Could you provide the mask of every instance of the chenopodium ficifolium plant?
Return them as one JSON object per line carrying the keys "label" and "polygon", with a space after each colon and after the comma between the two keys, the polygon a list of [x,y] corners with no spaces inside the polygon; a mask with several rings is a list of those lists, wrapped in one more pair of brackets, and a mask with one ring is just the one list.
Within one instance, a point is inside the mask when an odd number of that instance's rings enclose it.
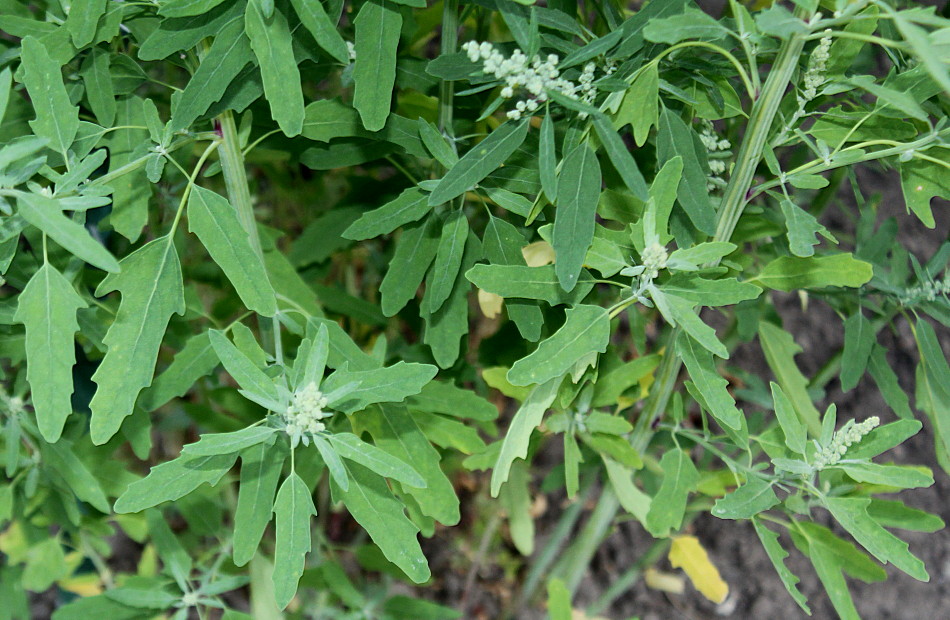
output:
{"label": "chenopodium ficifolium plant", "polygon": [[[733,0],[720,20],[690,0],[656,0],[633,12],[614,2],[442,2],[429,7],[417,0],[237,0],[55,3],[2,0],[0,18],[0,272],[4,278],[2,432],[5,479],[0,485],[0,591],[14,618],[30,615],[25,591],[66,590],[82,596],[57,610],[55,618],[187,616],[229,606],[248,593],[255,616],[317,605],[340,618],[458,617],[466,612],[390,592],[390,580],[431,581],[419,538],[461,521],[453,480],[463,471],[489,470],[483,494],[498,498],[525,573],[515,612],[535,604],[539,585],[547,580],[551,613],[564,615],[597,547],[622,509],[660,541],[705,596],[721,602],[729,590],[689,525],[706,510],[720,519],[749,519],[784,586],[807,612],[776,526],[813,564],[836,613],[858,616],[843,576],[884,580],[883,562],[925,581],[926,568],[888,528],[937,531],[942,520],[879,494],[932,485],[929,469],[872,461],[922,428],[876,334],[904,320],[919,349],[914,404],[933,422],[936,461],[950,471],[950,371],[933,324],[950,325],[946,243],[925,260],[899,246],[902,218],[885,218],[862,190],[857,168],[896,169],[908,214],[934,229],[933,197],[950,198],[948,20],[931,9],[883,0],[799,0],[754,11]],[[808,378],[794,359],[802,350],[782,324],[782,292],[842,319],[844,338],[830,371]],[[543,552],[535,555],[534,497],[541,475],[532,459],[557,437],[563,461],[539,488],[572,500]],[[851,392],[867,374],[891,410],[839,425],[836,407],[816,408],[832,379]],[[775,381],[723,365],[739,343],[757,341]],[[116,531],[145,546],[136,574],[114,571]],[[345,509],[369,536],[360,548],[333,534],[328,517]],[[500,438],[491,396],[519,403]],[[831,231],[818,220],[831,208],[846,213],[855,230]],[[597,493],[597,510],[580,526],[586,499]],[[847,203],[837,196],[845,180],[856,190]],[[594,614],[625,592],[611,588]],[[825,527],[834,519],[854,542]]]}

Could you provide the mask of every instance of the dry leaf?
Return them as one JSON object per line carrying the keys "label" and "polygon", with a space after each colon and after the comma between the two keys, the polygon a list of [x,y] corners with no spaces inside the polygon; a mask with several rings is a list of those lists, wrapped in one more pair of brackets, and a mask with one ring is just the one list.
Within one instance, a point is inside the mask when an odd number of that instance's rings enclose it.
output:
{"label": "dry leaf", "polygon": [[713,602],[718,604],[723,602],[728,595],[729,588],[727,583],[723,581],[717,569],[710,560],[706,551],[701,545],[698,539],[692,536],[677,536],[672,539],[672,544],[669,554],[669,559],[673,568],[682,568],[700,593]]}

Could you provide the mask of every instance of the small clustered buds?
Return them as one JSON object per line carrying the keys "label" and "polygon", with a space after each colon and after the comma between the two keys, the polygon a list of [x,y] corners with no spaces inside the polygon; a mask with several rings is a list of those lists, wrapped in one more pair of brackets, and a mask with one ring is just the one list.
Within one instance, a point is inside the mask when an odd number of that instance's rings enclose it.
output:
{"label": "small clustered buds", "polygon": [[513,98],[517,92],[523,90],[527,92],[527,98],[516,103],[515,108],[507,113],[509,119],[518,120],[525,114],[535,113],[541,103],[548,101],[548,92],[555,91],[567,97],[588,104],[593,103],[596,93],[596,89],[593,84],[596,66],[593,62],[586,64],[576,84],[562,77],[557,67],[559,60],[558,55],[550,54],[543,58],[539,55],[534,55],[530,59],[517,47],[507,59],[491,43],[485,42],[468,41],[461,46],[472,62],[482,62],[482,71],[506,83],[499,94],[506,99]]}
{"label": "small clustered buds", "polygon": [[818,455],[813,467],[818,471],[838,463],[844,456],[850,446],[858,442],[873,429],[879,425],[880,421],[877,416],[873,416],[858,424],[852,420],[841,429],[835,433],[830,444],[823,449]]}
{"label": "small clustered buds", "polygon": [[799,100],[800,105],[812,100],[817,96],[818,87],[825,83],[827,67],[827,63],[830,57],[830,48],[832,44],[831,30],[829,29],[824,32],[824,37],[820,39],[819,43],[813,51],[810,58],[808,67],[803,79],[803,84],[804,88]]}
{"label": "small clustered buds", "polygon": [[730,141],[717,135],[711,122],[707,121],[699,138],[707,150],[709,168],[711,173],[707,180],[707,187],[708,191],[712,191],[726,184],[721,175],[726,174],[727,168],[726,162],[724,158],[729,156],[729,152],[732,146]]}
{"label": "small clustered buds", "polygon": [[927,281],[904,291],[900,298],[902,305],[910,305],[923,302],[935,302],[939,296],[950,296],[950,276],[945,276],[942,281]]}
{"label": "small clustered buds", "polygon": [[293,447],[302,441],[305,445],[309,445],[309,436],[324,431],[326,427],[320,420],[332,416],[332,412],[324,410],[328,403],[327,397],[318,389],[315,383],[311,382],[303,388],[296,391],[293,396],[292,404],[288,406],[283,415],[286,423],[284,430],[290,436]]}
{"label": "small clustered buds", "polygon": [[649,281],[655,279],[659,274],[660,270],[666,268],[668,259],[668,254],[666,248],[658,243],[654,243],[645,248],[641,255],[642,263],[644,270],[641,277]]}
{"label": "small clustered buds", "polygon": [[345,41],[348,54],[350,62],[355,61],[356,57],[356,51],[354,43],[349,41]]}

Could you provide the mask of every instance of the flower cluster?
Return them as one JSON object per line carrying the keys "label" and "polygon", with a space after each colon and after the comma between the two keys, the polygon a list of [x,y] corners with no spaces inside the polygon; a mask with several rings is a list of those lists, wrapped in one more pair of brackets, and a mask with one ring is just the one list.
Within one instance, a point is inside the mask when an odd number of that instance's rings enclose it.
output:
{"label": "flower cluster", "polygon": [[824,34],[810,56],[808,67],[803,78],[803,91],[799,98],[800,105],[802,105],[816,98],[818,89],[826,80],[827,63],[830,58],[830,48],[832,43],[831,30],[827,29]]}
{"label": "flower cluster", "polygon": [[641,256],[644,271],[642,277],[651,280],[655,279],[661,270],[667,267],[668,254],[666,248],[658,243],[654,243],[644,249]]}
{"label": "flower cluster", "polygon": [[722,175],[726,173],[727,169],[725,158],[730,157],[732,144],[728,139],[722,138],[717,134],[711,122],[707,121],[699,138],[707,150],[708,162],[710,170],[710,175],[707,179],[707,188],[710,192],[721,186],[726,185]]}
{"label": "flower cluster", "polygon": [[525,91],[526,98],[517,102],[514,109],[507,113],[508,118],[518,120],[526,113],[534,113],[549,97],[548,92],[557,92],[572,99],[588,104],[592,104],[597,91],[593,84],[596,66],[593,62],[586,64],[576,83],[562,77],[558,68],[559,58],[556,54],[549,54],[544,58],[536,54],[530,58],[517,47],[507,58],[489,42],[468,41],[461,46],[471,62],[482,62],[482,71],[505,83],[500,94],[505,99],[513,98],[518,92]]}
{"label": "flower cluster", "polygon": [[935,302],[939,296],[950,296],[950,277],[944,277],[943,281],[930,281],[924,282],[916,286],[905,290],[899,299],[903,305],[909,305],[924,302]]}
{"label": "flower cluster", "polygon": [[328,399],[317,387],[316,383],[312,382],[294,393],[292,402],[287,408],[283,415],[286,424],[284,429],[290,437],[294,447],[302,441],[305,445],[309,445],[309,436],[324,431],[326,427],[321,420],[332,416],[332,412],[324,410],[328,403]]}
{"label": "flower cluster", "polygon": [[845,454],[850,446],[858,442],[873,429],[879,425],[880,421],[877,416],[873,416],[858,424],[851,420],[844,427],[835,433],[829,445],[825,447],[817,456],[814,466],[815,470],[818,471],[838,463]]}

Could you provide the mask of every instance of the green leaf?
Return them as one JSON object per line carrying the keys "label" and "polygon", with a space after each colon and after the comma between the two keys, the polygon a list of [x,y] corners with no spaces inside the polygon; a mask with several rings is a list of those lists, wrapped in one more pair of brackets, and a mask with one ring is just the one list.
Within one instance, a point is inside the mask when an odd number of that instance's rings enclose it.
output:
{"label": "green leaf", "polygon": [[[932,486],[934,482],[933,476],[929,469],[906,466],[884,465],[873,463],[853,463],[843,462],[833,466],[842,470],[856,481],[901,488],[924,488]],[[848,454],[846,458],[851,459],[853,455]]]}
{"label": "green leaf", "polygon": [[341,489],[345,491],[349,489],[349,478],[341,457],[325,436],[319,434],[310,436],[314,445],[317,449],[326,466],[331,478]]}
{"label": "green leaf", "polygon": [[[439,310],[433,313],[427,312],[427,304],[423,303],[420,313],[425,322],[423,342],[430,347],[434,359],[440,367],[447,368],[453,365],[460,355],[460,338],[469,331],[468,313],[469,309],[468,296],[471,288],[464,275],[468,268],[481,257],[480,244],[474,234],[469,234],[461,267],[453,285],[452,294]],[[434,276],[430,270],[430,279]]]}
{"label": "green leaf", "polygon": [[836,519],[862,546],[883,563],[890,563],[917,580],[927,582],[929,577],[923,562],[910,553],[907,543],[901,540],[883,528],[868,515],[867,508],[871,499],[863,498],[825,497],[823,503]]}
{"label": "green leaf", "polygon": [[452,169],[447,172],[430,195],[428,201],[431,206],[446,203],[473,188],[506,161],[523,143],[528,133],[529,123],[525,120],[520,122],[507,121],[496,129],[483,140],[467,152]]}
{"label": "green leaf", "polygon": [[561,287],[566,291],[573,291],[578,282],[586,255],[593,240],[596,211],[601,189],[601,170],[594,151],[586,144],[579,144],[565,156],[558,179],[557,206],[552,237],[552,242],[556,255],[555,271]]}
{"label": "green leaf", "polygon": [[534,352],[514,364],[508,373],[507,378],[512,385],[521,386],[546,383],[550,380],[562,377],[579,361],[594,353],[602,353],[606,351],[610,335],[610,320],[606,310],[598,306],[579,305],[566,310],[566,322],[550,337],[542,342]]}
{"label": "green leaf", "polygon": [[89,470],[85,463],[77,457],[72,448],[72,443],[66,440],[61,440],[54,443],[41,444],[40,448],[44,465],[51,467],[59,474],[80,500],[88,503],[101,512],[107,514],[111,513],[111,507],[101,484]]}
{"label": "green leaf", "polygon": [[416,187],[411,187],[402,192],[397,198],[378,208],[364,214],[344,231],[343,236],[348,239],[357,240],[370,239],[381,235],[390,233],[399,227],[418,220],[431,211],[431,206],[427,203],[428,195]]}
{"label": "green leaf", "polygon": [[346,44],[339,32],[337,25],[332,21],[324,8],[321,0],[291,0],[292,5],[302,24],[310,33],[319,46],[340,63],[349,64],[349,55]]}
{"label": "green leaf", "polygon": [[543,190],[549,201],[555,203],[557,194],[557,157],[555,139],[554,122],[547,111],[541,125],[539,141],[539,165],[540,179]]}
{"label": "green leaf", "polygon": [[114,511],[120,514],[138,512],[165,502],[179,499],[206,483],[214,487],[233,465],[237,458],[237,454],[198,456],[185,455],[173,460],[153,467],[145,478],[131,483],[114,504]]}
{"label": "green leaf", "polygon": [[665,107],[660,116],[657,138],[657,153],[659,161],[665,163],[676,157],[683,158],[683,172],[678,184],[677,195],[680,204],[695,227],[702,232],[712,235],[715,231],[715,211],[709,197],[705,169],[705,162],[700,159],[700,154],[695,145],[694,133],[674,111]]}
{"label": "green leaf", "polygon": [[769,558],[786,589],[795,601],[807,614],[811,615],[811,611],[807,604],[807,599],[799,590],[797,586],[800,580],[786,567],[784,561],[789,555],[781,545],[777,534],[765,526],[760,519],[753,518],[752,521],[756,532]]}
{"label": "green leaf", "polygon": [[630,152],[620,136],[606,117],[598,115],[593,122],[598,136],[609,158],[626,186],[634,196],[645,202],[649,199],[647,187],[644,178]]}
{"label": "green leaf", "polygon": [[48,139],[51,148],[63,154],[71,147],[79,128],[79,106],[72,105],[63,82],[60,65],[50,57],[45,46],[32,36],[28,36],[21,41],[20,55],[23,71],[22,81],[29,93],[32,106],[36,114],[36,119],[30,122],[30,126],[36,135]]}
{"label": "green leaf", "polygon": [[523,459],[527,457],[528,446],[532,432],[540,425],[544,414],[555,400],[561,381],[559,377],[536,386],[529,394],[520,407],[513,418],[503,441],[493,469],[491,483],[491,493],[493,497],[497,497],[502,484],[507,481],[512,464],[517,459]]}
{"label": "green leaf", "polygon": [[784,393],[788,396],[799,418],[814,438],[821,434],[821,425],[818,412],[812,402],[807,389],[808,381],[801,373],[794,361],[794,356],[802,351],[790,334],[769,322],[761,322],[759,326],[759,336],[762,349],[767,361]]}
{"label": "green leaf", "polygon": [[897,377],[886,358],[886,350],[879,345],[875,345],[869,358],[868,369],[888,406],[902,419],[912,419],[914,415],[910,408],[908,395],[899,384]]}
{"label": "green leaf", "polygon": [[417,122],[420,137],[428,152],[444,167],[448,169],[457,164],[459,159],[452,145],[447,141],[445,136],[430,122],[420,117]]}
{"label": "green leaf", "polygon": [[209,374],[218,365],[219,360],[211,344],[209,332],[203,332],[188,339],[181,351],[176,354],[171,364],[143,391],[138,404],[147,411],[151,412],[167,403],[174,398],[184,396],[197,380]]}
{"label": "green leaf", "polygon": [[920,355],[920,370],[917,374],[918,379],[917,406],[928,412],[934,425],[937,436],[945,450],[950,450],[950,369],[933,327],[923,318],[917,320],[914,327],[915,335]]}
{"label": "green leaf", "polygon": [[105,127],[111,126],[115,122],[116,104],[112,79],[110,73],[110,54],[99,47],[91,49],[83,63],[80,72],[84,84],[86,96],[99,124]]}
{"label": "green leaf", "polygon": [[872,350],[876,342],[876,336],[873,328],[868,320],[864,317],[859,307],[853,315],[844,322],[844,349],[842,353],[840,379],[842,391],[849,391],[857,386],[866,369]]}
{"label": "green leaf", "polygon": [[51,265],[46,263],[35,273],[19,296],[14,321],[24,324],[26,333],[27,378],[31,389],[31,398],[40,432],[45,440],[52,443],[59,440],[67,418],[72,411],[71,398],[73,391],[72,369],[75,362],[74,333],[80,330],[75,312],[88,304],[75,292],[72,284]]}
{"label": "green leaf", "polygon": [[584,270],[578,279],[578,284],[569,293],[560,287],[554,265],[548,265],[537,267],[530,267],[519,265],[490,265],[480,264],[474,266],[465,274],[468,280],[481,289],[498,295],[506,299],[515,298],[543,300],[552,305],[572,305],[580,303],[593,288],[594,278]]}
{"label": "green leaf", "polygon": [[643,30],[643,35],[647,40],[658,43],[676,44],[687,39],[717,39],[725,34],[723,26],[711,16],[697,8],[689,7],[682,13],[668,17],[660,18],[649,21]]}
{"label": "green leaf", "polygon": [[728,383],[718,372],[712,355],[707,351],[703,349],[686,332],[681,332],[676,341],[676,350],[684,362],[693,382],[701,392],[712,414],[720,424],[739,431],[742,427],[741,419],[743,415],[736,406],[735,400],[727,389]]}
{"label": "green leaf", "polygon": [[388,317],[394,316],[400,310],[414,297],[437,251],[439,238],[435,217],[429,217],[424,221],[406,227],[397,241],[395,252],[379,288],[381,295],[381,308],[384,315]]}
{"label": "green leaf", "polygon": [[630,87],[626,92],[622,101],[614,122],[614,127],[619,129],[629,123],[633,130],[634,139],[637,146],[643,146],[648,138],[652,127],[658,125],[659,119],[659,87],[658,64],[651,62],[644,66],[636,76]]}
{"label": "green leaf", "polygon": [[160,15],[167,17],[184,17],[201,15],[221,4],[225,0],[169,0],[163,3],[158,11]]}
{"label": "green leaf", "polygon": [[432,270],[431,278],[427,285],[423,303],[426,307],[426,312],[431,314],[439,310],[451,294],[461,266],[466,242],[469,235],[469,227],[467,218],[462,210],[456,210],[449,214],[444,220],[439,244]]}
{"label": "green leaf", "polygon": [[599,376],[594,388],[595,390],[591,406],[599,407],[617,404],[622,394],[653,372],[659,364],[661,357],[657,354],[652,354],[639,357]]}
{"label": "green leaf", "polygon": [[806,455],[807,430],[788,397],[782,388],[774,382],[769,382],[773,399],[775,413],[785,438],[785,442],[788,448],[800,455]]}
{"label": "green leaf", "polygon": [[938,161],[915,159],[900,164],[901,187],[907,207],[929,228],[934,228],[936,223],[931,208],[931,202],[935,197],[950,198],[950,181],[946,172],[946,166],[950,161],[950,155],[943,149],[928,150],[928,156],[937,159]]}
{"label": "green leaf", "polygon": [[913,419],[902,419],[889,424],[876,427],[861,439],[860,443],[850,446],[847,453],[847,459],[871,459],[899,445],[919,432],[922,427],[922,423]]}
{"label": "green leaf", "polygon": [[704,322],[700,318],[693,309],[694,302],[663,291],[651,284],[650,289],[651,297],[664,318],[672,325],[680,325],[689,336],[708,351],[724,359],[728,357],[728,351],[717,337],[714,329]]}
{"label": "green leaf", "polygon": [[173,131],[187,129],[215,103],[223,97],[231,84],[247,64],[253,61],[254,57],[245,30],[244,24],[236,20],[217,33],[210,48],[202,57],[199,66],[189,81],[173,109],[170,124]]}
{"label": "green leaf", "polygon": [[737,281],[734,277],[716,280],[710,280],[703,278],[696,274],[679,272],[675,274],[662,285],[662,291],[704,306],[720,306],[737,304],[741,302],[757,298],[762,293],[762,289],[752,284]]}
{"label": "green leaf", "polygon": [[240,484],[234,517],[233,560],[237,566],[243,566],[249,562],[254,555],[266,528],[272,517],[275,493],[282,466],[285,459],[285,451],[273,445],[261,443],[244,450],[241,454]]}
{"label": "green leaf", "polygon": [[429,579],[430,571],[417,539],[418,528],[404,515],[404,507],[392,494],[385,480],[357,463],[350,462],[346,465],[350,481],[349,489],[345,492],[331,481],[331,489],[336,500],[342,500],[355,520],[360,523],[388,560],[395,564],[415,583],[423,583]]}
{"label": "green leaf", "polygon": [[260,65],[265,96],[270,106],[271,114],[285,135],[292,137],[301,134],[304,116],[304,103],[301,85],[301,78],[293,51],[291,33],[286,19],[280,11],[275,9],[272,15],[265,17],[256,1],[248,2],[245,18],[245,27],[247,36]]}
{"label": "green leaf", "polygon": [[311,549],[310,519],[318,514],[309,489],[296,472],[292,472],[282,484],[277,494],[273,509],[276,519],[275,563],[273,575],[276,603],[280,609],[285,609],[296,593],[299,581],[304,572],[306,555]]}
{"label": "green leaf", "polygon": [[687,453],[679,449],[670,449],[664,453],[659,465],[664,474],[660,487],[653,499],[651,506],[646,518],[646,526],[649,532],[656,537],[668,537],[671,531],[680,529],[684,517],[688,495],[700,480],[699,474]]}
{"label": "green leaf", "polygon": [[547,588],[547,606],[550,620],[571,620],[573,616],[573,610],[571,604],[571,594],[562,580],[553,577],[548,583]]}
{"label": "green leaf", "polygon": [[322,382],[327,360],[329,356],[329,331],[325,324],[320,324],[313,339],[308,338],[303,341],[297,351],[297,356],[294,366],[294,386],[305,387],[312,383],[319,387]]}
{"label": "green leaf", "polygon": [[115,291],[121,292],[122,298],[116,318],[103,340],[109,349],[92,378],[99,385],[90,404],[92,415],[90,426],[92,441],[98,445],[104,443],[117,432],[124,418],[132,413],[134,402],[141,389],[150,385],[160,347],[169,319],[173,313],[184,314],[185,308],[180,262],[172,240],[166,236],[152,241],[124,258],[120,264],[120,274],[107,276],[98,286],[95,295],[100,296]]}
{"label": "green leaf", "polygon": [[[113,204],[110,221],[115,231],[133,242],[138,239],[148,219],[149,201],[151,197],[153,185],[147,180],[145,170],[141,168],[121,175],[109,183],[113,190]],[[116,125],[133,128],[122,129],[112,132],[108,144],[110,153],[109,162],[109,173],[115,173],[139,157],[137,150],[148,138],[148,132],[143,129],[134,129],[145,124],[142,99],[134,97],[120,97],[116,103]]]}
{"label": "green leaf", "polygon": [[[483,237],[483,250],[486,258],[494,264],[526,266],[525,260],[521,250],[525,242],[524,238],[513,225],[500,218],[490,216]],[[523,337],[532,342],[540,339],[543,317],[540,309],[536,303],[517,299],[510,299],[505,302],[509,318],[514,321]],[[554,285],[555,290],[560,291],[560,288]]]}
{"label": "green leaf", "polygon": [[41,230],[69,252],[86,262],[107,272],[115,273],[119,271],[119,264],[104,246],[92,237],[84,226],[70,219],[64,215],[59,201],[37,194],[17,192],[19,215],[28,222]]}
{"label": "green leaf", "polygon": [[873,498],[867,508],[868,515],[876,522],[884,527],[931,533],[939,531],[945,527],[945,523],[939,516],[906,506],[903,502],[894,500],[885,500]]}
{"label": "green leaf", "polygon": [[354,44],[356,56],[353,72],[353,79],[355,83],[353,105],[359,112],[364,126],[367,130],[376,131],[383,128],[389,115],[396,73],[396,60],[403,17],[397,7],[387,0],[368,0],[360,9],[354,21],[355,29],[355,40]]}
{"label": "green leaf", "polygon": [[339,369],[327,378],[322,388],[324,393],[329,394],[342,387],[353,384],[345,393],[329,403],[332,408],[348,414],[365,408],[371,404],[385,402],[400,402],[409,396],[419,393],[425,384],[429,382],[437,373],[437,367],[427,364],[399,362],[393,366],[371,370],[353,372]]}
{"label": "green leaf", "polygon": [[780,201],[782,212],[785,220],[790,251],[797,257],[810,257],[814,255],[814,246],[820,243],[815,235],[820,233],[828,238],[832,238],[825,227],[818,223],[817,219],[809,213],[799,207],[789,200],[785,199]]}
{"label": "green leaf", "polygon": [[[422,486],[406,483],[403,488],[417,501],[422,512],[446,525],[456,525],[460,519],[459,502],[452,484],[441,469],[439,452],[430,444],[414,416],[410,415],[406,408],[398,405],[389,405],[378,408],[371,408],[356,416],[355,422],[368,431],[378,447],[405,463],[411,463],[424,482]],[[429,414],[419,418],[440,417]]]}
{"label": "green leaf", "polygon": [[201,456],[208,456],[234,453],[267,441],[278,429],[266,426],[251,426],[240,430],[226,433],[201,434],[198,442],[185,445],[182,449],[182,454]]}
{"label": "green leaf", "polygon": [[0,71],[0,123],[2,123],[9,101],[11,89],[13,74],[10,67],[6,67],[4,70]]}
{"label": "green leaf", "polygon": [[602,455],[611,486],[616,494],[620,505],[637,519],[640,523],[645,525],[647,516],[650,510],[652,499],[635,485],[632,478],[632,471],[609,458]]}
{"label": "green leaf", "polygon": [[827,256],[803,258],[797,257],[780,257],[767,264],[753,282],[772,289],[787,291],[799,289],[825,287],[829,286],[857,288],[867,283],[873,275],[872,264],[853,258],[850,252]]}
{"label": "green leaf", "polygon": [[268,376],[243,353],[228,340],[224,333],[217,330],[209,330],[210,341],[218,357],[226,369],[242,389],[252,394],[259,395],[274,401],[279,401],[278,390],[273,380]]}
{"label": "green leaf", "polygon": [[414,410],[444,414],[459,418],[490,422],[498,418],[499,412],[495,405],[469,390],[458,387],[450,383],[439,381],[431,381],[425,385],[418,394],[410,396],[407,400],[409,407]]}
{"label": "green leaf", "polygon": [[534,553],[535,532],[534,521],[531,514],[532,500],[529,484],[531,476],[527,464],[523,461],[518,461],[512,464],[508,480],[501,488],[498,501],[503,511],[507,513],[509,530],[512,542],[519,553],[527,557]]}
{"label": "green leaf", "polygon": [[72,3],[64,26],[69,31],[72,41],[76,48],[82,48],[91,43],[95,37],[99,20],[106,11],[109,4],[107,0],[82,0]]}
{"label": "green leaf", "polygon": [[750,477],[746,483],[740,486],[734,491],[717,500],[711,511],[714,516],[723,519],[750,519],[754,516],[773,507],[779,503],[779,499],[775,494],[771,483],[759,477]]}
{"label": "green leaf", "polygon": [[188,201],[189,230],[197,235],[215,262],[223,270],[247,308],[264,316],[273,316],[277,310],[276,298],[260,256],[252,247],[248,233],[238,220],[235,210],[225,198],[211,191],[194,185]]}
{"label": "green leaf", "polygon": [[363,441],[351,433],[336,433],[329,436],[330,443],[343,458],[356,462],[373,471],[378,475],[398,481],[414,487],[425,488],[426,482],[417,471],[405,462],[378,447]]}

